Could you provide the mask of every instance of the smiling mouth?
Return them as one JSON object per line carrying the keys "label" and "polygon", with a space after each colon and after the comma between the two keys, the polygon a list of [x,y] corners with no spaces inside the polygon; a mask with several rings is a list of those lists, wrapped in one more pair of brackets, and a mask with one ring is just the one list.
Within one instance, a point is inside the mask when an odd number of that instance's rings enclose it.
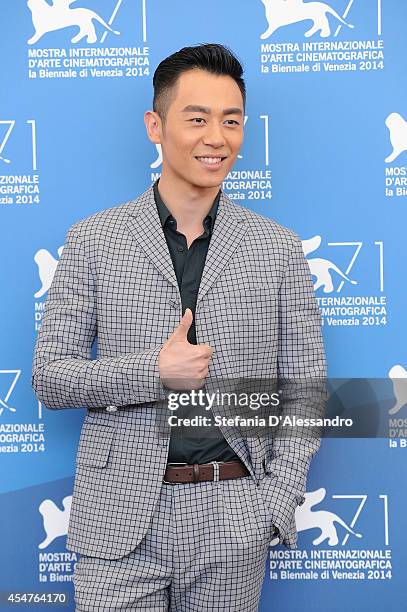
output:
{"label": "smiling mouth", "polygon": [[213,157],[197,156],[196,159],[206,165],[211,166],[216,166],[221,164],[226,158],[227,157],[220,157],[222,156],[217,157]]}

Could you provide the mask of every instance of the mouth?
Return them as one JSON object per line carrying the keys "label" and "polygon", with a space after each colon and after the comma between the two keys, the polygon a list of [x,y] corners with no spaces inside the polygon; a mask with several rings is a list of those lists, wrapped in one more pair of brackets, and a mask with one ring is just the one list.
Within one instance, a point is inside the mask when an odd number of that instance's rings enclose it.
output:
{"label": "mouth", "polygon": [[203,166],[208,169],[213,170],[219,169],[222,165],[222,164],[227,158],[228,157],[216,156],[196,156],[195,159]]}

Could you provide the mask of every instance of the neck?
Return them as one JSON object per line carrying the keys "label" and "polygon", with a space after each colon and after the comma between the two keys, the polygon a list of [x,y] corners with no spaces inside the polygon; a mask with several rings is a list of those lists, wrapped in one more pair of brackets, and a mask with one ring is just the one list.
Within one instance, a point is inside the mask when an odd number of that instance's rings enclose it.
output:
{"label": "neck", "polygon": [[168,209],[177,221],[177,228],[181,227],[185,229],[192,229],[201,227],[203,221],[210,210],[221,186],[207,187],[202,187],[193,185],[177,177],[172,176],[163,169],[158,185],[159,192]]}

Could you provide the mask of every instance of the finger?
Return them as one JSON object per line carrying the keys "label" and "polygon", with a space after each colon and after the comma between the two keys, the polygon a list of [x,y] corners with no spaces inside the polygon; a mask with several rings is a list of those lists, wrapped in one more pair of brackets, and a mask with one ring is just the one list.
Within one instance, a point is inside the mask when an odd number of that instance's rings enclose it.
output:
{"label": "finger", "polygon": [[193,321],[193,317],[191,309],[187,308],[178,326],[177,327],[168,339],[168,341],[183,341],[188,342],[188,337],[187,339],[188,331]]}

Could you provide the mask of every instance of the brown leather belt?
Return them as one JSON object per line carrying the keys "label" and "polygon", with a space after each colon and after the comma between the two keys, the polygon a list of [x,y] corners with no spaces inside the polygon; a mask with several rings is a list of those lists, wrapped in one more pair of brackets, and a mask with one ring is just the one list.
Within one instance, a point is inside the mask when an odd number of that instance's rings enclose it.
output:
{"label": "brown leather belt", "polygon": [[[165,483],[193,483],[205,481],[213,481],[215,473],[213,462],[204,464],[182,465],[167,465],[163,481]],[[237,478],[250,475],[246,466],[238,461],[231,461],[227,462],[216,462],[219,468],[219,480]]]}

